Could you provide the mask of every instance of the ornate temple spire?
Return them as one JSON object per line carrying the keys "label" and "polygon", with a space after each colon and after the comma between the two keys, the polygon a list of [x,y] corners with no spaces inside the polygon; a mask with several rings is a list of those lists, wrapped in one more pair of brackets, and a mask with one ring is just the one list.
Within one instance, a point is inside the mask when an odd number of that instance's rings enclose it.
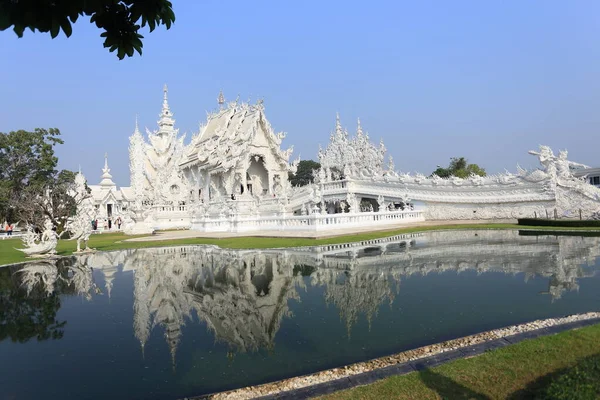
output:
{"label": "ornate temple spire", "polygon": [[99,185],[104,188],[108,189],[112,187],[115,187],[116,185],[112,180],[112,176],[110,173],[110,168],[108,167],[107,154],[106,152],[105,154],[105,160],[104,167],[102,170],[103,173],[101,177],[102,179]]}
{"label": "ornate temple spire", "polygon": [[172,131],[174,126],[175,120],[174,122],[173,116],[168,103],[168,88],[165,83],[163,90],[163,101],[162,108],[161,112],[159,116],[160,118],[158,122],[159,128],[159,133],[163,133],[167,131]]}
{"label": "ornate temple spire", "polygon": [[141,135],[140,131],[139,131],[138,116],[136,113],[135,120],[135,125],[134,134],[139,134]]}
{"label": "ornate temple spire", "polygon": [[224,102],[225,104],[225,99],[222,90],[220,90],[217,101],[218,101],[219,107],[221,110],[223,107]]}
{"label": "ornate temple spire", "polygon": [[168,101],[168,88],[166,84],[165,84],[163,88],[163,113],[166,109],[167,111],[169,110]]}
{"label": "ornate temple spire", "polygon": [[336,112],[336,117],[335,134],[336,136],[340,136],[343,135],[343,129],[341,125],[339,113]]}
{"label": "ornate temple spire", "polygon": [[362,136],[363,134],[363,132],[360,119],[359,117],[357,120],[357,136]]}
{"label": "ornate temple spire", "polygon": [[165,336],[167,340],[169,346],[169,350],[171,355],[172,369],[174,372],[176,369],[176,357],[177,349],[180,339],[181,334],[180,325],[175,322],[172,322],[167,324],[165,328]]}

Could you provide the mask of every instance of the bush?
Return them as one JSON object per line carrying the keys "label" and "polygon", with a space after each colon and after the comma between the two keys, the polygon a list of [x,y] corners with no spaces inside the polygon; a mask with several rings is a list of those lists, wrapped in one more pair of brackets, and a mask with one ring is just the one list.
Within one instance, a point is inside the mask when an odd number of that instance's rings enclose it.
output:
{"label": "bush", "polygon": [[543,219],[527,218],[518,219],[518,225],[533,226],[544,226],[567,227],[600,227],[600,220],[563,220]]}
{"label": "bush", "polygon": [[550,231],[546,229],[544,230],[519,230],[519,236],[546,236],[550,235],[558,237],[559,236],[566,236],[589,237],[600,237],[600,230],[587,231],[579,230],[575,230],[569,231],[565,230],[557,231]]}
{"label": "bush", "polygon": [[553,380],[548,387],[545,394],[546,395],[541,397],[550,400],[592,400],[600,398],[600,355],[596,355],[586,359]]}

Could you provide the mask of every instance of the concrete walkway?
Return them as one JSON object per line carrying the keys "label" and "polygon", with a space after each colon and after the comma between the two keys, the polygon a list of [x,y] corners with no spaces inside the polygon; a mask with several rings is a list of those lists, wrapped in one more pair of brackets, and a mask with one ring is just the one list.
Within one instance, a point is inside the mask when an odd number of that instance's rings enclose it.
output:
{"label": "concrete walkway", "polygon": [[410,223],[387,225],[379,227],[369,226],[371,227],[341,229],[322,231],[317,232],[313,231],[294,231],[296,232],[274,231],[270,230],[240,233],[220,232],[202,232],[190,230],[159,231],[153,235],[123,240],[125,242],[139,242],[158,241],[182,239],[195,238],[209,238],[216,239],[240,237],[267,237],[321,239],[363,233],[389,231],[407,228],[411,228],[432,226],[468,224],[482,224],[493,223],[516,224],[518,220],[454,220],[452,221],[425,221],[418,223]]}

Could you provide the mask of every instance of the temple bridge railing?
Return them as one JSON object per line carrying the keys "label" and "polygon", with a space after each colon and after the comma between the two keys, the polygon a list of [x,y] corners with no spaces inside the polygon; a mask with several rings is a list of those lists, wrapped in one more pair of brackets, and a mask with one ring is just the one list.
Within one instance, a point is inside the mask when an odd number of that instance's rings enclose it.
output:
{"label": "temple bridge railing", "polygon": [[324,231],[351,228],[400,224],[408,224],[424,220],[423,211],[416,210],[404,211],[324,214],[314,214],[297,216],[281,215],[261,215],[253,217],[227,216],[213,218],[204,216],[191,220],[191,229],[209,232],[243,232],[271,230],[276,231]]}

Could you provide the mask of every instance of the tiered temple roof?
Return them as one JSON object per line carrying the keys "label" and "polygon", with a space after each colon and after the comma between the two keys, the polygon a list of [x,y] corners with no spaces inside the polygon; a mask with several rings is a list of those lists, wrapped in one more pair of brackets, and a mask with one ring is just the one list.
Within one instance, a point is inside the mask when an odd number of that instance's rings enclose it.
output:
{"label": "tiered temple roof", "polygon": [[278,162],[287,166],[292,149],[281,151],[280,146],[285,134],[274,132],[265,116],[263,103],[260,101],[255,104],[232,102],[226,107],[208,115],[206,124],[201,127],[198,135],[193,142],[190,150],[181,166],[186,167],[196,166],[227,171],[237,166],[241,159],[249,155],[249,147],[252,145],[260,147],[270,147]]}

